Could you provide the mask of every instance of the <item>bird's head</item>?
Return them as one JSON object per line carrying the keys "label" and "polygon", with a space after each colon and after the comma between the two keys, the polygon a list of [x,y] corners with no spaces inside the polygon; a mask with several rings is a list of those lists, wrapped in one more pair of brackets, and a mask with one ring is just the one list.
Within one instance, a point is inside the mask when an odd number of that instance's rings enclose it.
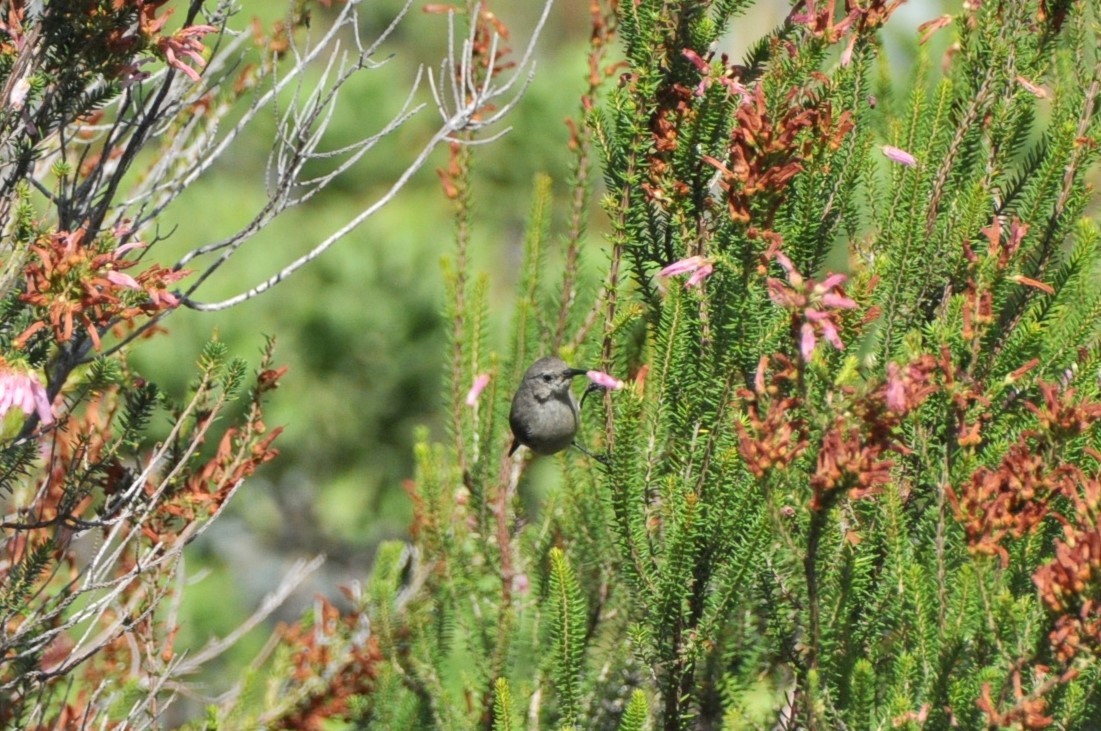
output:
{"label": "bird's head", "polygon": [[585,370],[572,368],[559,358],[549,356],[537,360],[525,373],[523,379],[523,385],[528,388],[539,401],[543,401],[560,396],[569,392],[571,380],[577,376],[587,374]]}

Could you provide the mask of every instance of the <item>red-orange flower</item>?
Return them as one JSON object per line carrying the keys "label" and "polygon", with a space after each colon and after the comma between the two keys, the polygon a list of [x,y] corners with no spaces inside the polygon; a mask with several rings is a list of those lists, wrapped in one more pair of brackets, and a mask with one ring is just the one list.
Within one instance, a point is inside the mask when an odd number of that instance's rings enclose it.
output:
{"label": "red-orange flower", "polygon": [[774,469],[782,469],[804,452],[808,445],[805,421],[795,415],[802,404],[796,396],[784,395],[798,380],[798,372],[783,355],[777,354],[775,358],[779,366],[769,374],[769,357],[762,358],[758,367],[753,390],[741,389],[738,394],[745,404],[748,427],[739,420],[734,423],[739,436],[739,451],[748,469],[759,478]]}
{"label": "red-orange flower", "polygon": [[123,258],[129,250],[144,245],[134,242],[106,251],[100,246],[85,241],[86,231],[81,228],[74,231],[62,231],[41,238],[30,247],[31,263],[25,268],[26,289],[21,299],[43,310],[41,319],[31,324],[17,339],[16,345],[21,346],[36,332],[49,327],[58,342],[69,342],[78,326],[85,330],[96,348],[100,347],[100,331],[118,320],[130,320],[141,314],[150,314],[177,306],[179,300],[168,291],[168,286],[189,274],[187,270],[173,271],[154,264],[135,277],[122,271],[134,267],[137,262]]}

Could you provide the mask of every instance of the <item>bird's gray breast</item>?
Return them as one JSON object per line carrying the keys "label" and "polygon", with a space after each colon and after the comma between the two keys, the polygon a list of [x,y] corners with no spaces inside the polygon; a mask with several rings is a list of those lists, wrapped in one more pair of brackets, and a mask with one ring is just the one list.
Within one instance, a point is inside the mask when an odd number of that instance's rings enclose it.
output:
{"label": "bird's gray breast", "polygon": [[538,454],[549,455],[567,448],[572,444],[578,428],[578,413],[569,393],[543,401],[533,399],[526,404],[514,403],[510,415],[510,427],[521,442]]}

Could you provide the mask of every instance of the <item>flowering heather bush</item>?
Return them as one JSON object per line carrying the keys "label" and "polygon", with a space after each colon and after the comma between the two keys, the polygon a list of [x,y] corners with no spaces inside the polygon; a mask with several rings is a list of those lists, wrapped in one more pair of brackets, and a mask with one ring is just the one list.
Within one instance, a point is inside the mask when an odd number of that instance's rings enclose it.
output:
{"label": "flowering heather bush", "polygon": [[[449,441],[420,446],[418,472],[407,487],[415,509],[412,551],[388,545],[373,582],[406,571],[385,597],[367,615],[384,622],[376,687],[361,700],[359,722],[367,728],[806,729],[1095,728],[1101,716],[1101,240],[1088,181],[1101,143],[1101,2],[973,2],[920,26],[914,69],[892,76],[882,59],[881,32],[901,3],[895,0],[795,2],[785,20],[738,61],[720,50],[749,0],[594,2],[587,84],[568,142],[574,162],[565,231],[551,235],[548,181],[537,181],[508,350],[498,354],[488,339],[486,288],[467,264],[471,180],[460,164],[443,174],[460,223],[450,275],[452,331]],[[506,456],[508,398],[526,364],[549,352],[622,380],[625,387],[587,402],[580,441],[610,454],[605,468],[576,451],[555,458],[563,478],[536,509],[521,499],[526,461]],[[603,246],[586,236],[584,222],[597,166],[611,232]]]}
{"label": "flowering heather bush", "polygon": [[[382,544],[369,577],[275,636],[268,675],[250,674],[210,708],[205,728],[530,729],[1094,729],[1101,714],[1101,242],[1088,181],[1101,144],[1101,2],[1094,0],[973,1],[920,27],[918,58],[908,78],[888,78],[879,37],[901,0],[802,1],[740,61],[718,50],[750,1],[595,0],[580,111],[567,125],[572,169],[564,230],[551,235],[551,181],[537,179],[507,350],[491,344],[489,281],[471,267],[476,132],[508,111],[529,56],[506,49],[507,29],[486,6],[467,7],[468,34],[433,83],[443,122],[409,169],[446,141],[449,155],[438,176],[456,217],[454,255],[445,265],[448,289],[448,434],[442,444],[421,435],[416,472],[404,485],[415,513],[409,541]],[[166,2],[50,3],[36,15],[12,2],[4,20],[1,221],[11,243],[1,271],[0,401],[4,411],[1,715],[13,727],[151,727],[197,665],[225,649],[225,641],[187,657],[174,649],[174,572],[184,544],[204,529],[275,446],[260,407],[283,373],[266,352],[238,423],[214,420],[244,386],[246,367],[210,344],[191,401],[173,406],[121,359],[126,345],[174,308],[224,309],[273,287],[334,242],[325,238],[271,277],[220,302],[200,302],[197,289],[283,210],[312,196],[334,177],[304,177],[335,93],[307,94],[278,136],[270,204],[234,236],[196,248],[170,266],[151,260],[155,216],[239,133],[212,125],[225,104],[280,82],[280,58],[316,59],[291,28],[229,38],[225,16],[195,0],[170,21]],[[532,360],[552,352],[585,369],[602,393],[585,403],[581,441],[608,454],[606,465],[575,451],[554,458],[562,477],[537,504],[522,500],[528,456],[508,456],[510,392]],[[609,232],[603,245],[586,234],[598,165]],[[171,434],[152,449],[142,435],[157,408],[174,415]],[[166,129],[163,154],[136,176],[137,151]],[[245,68],[228,60],[254,37],[263,63]],[[352,2],[334,17],[341,32],[355,29]],[[350,166],[378,138],[345,148]],[[348,220],[355,227],[394,192]]]}

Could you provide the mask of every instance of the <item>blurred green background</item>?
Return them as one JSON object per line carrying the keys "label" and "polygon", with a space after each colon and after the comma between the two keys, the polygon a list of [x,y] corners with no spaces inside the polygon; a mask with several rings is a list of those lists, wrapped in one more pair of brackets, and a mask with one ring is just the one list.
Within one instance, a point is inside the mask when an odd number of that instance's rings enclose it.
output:
{"label": "blurred green background", "polygon": [[[335,597],[337,585],[365,576],[378,540],[404,536],[412,512],[400,484],[412,471],[413,428],[424,424],[441,438],[440,408],[446,342],[440,260],[454,249],[453,221],[434,170],[447,162],[442,148],[395,200],[311,265],[266,294],[227,311],[209,314],[180,310],[165,322],[171,334],[134,347],[132,359],[138,370],[176,395],[184,394],[202,345],[215,331],[234,353],[254,359],[268,334],[277,337],[277,361],[290,369],[267,410],[267,423],[287,427],[277,443],[282,455],[242,487],[228,513],[190,549],[188,574],[203,577],[189,588],[178,649],[202,646],[210,636],[227,633],[271,591],[294,559],[326,553],[327,564],[278,616],[293,620],[317,591]],[[494,311],[507,313],[519,264],[521,242],[536,172],[552,176],[556,197],[551,242],[564,228],[569,156],[564,118],[576,115],[586,81],[590,10],[588,0],[558,0],[538,47],[536,77],[508,123],[514,129],[501,140],[475,151],[473,269],[490,274]],[[388,188],[439,121],[426,84],[416,97],[429,106],[365,157],[332,188],[271,224],[198,292],[199,300],[213,301],[252,287],[304,252],[375,200]],[[275,127],[269,114],[163,217],[160,230],[175,233],[155,251],[161,262],[232,233],[263,205],[265,165]],[[446,15],[424,13],[418,3],[377,57],[394,56],[380,69],[365,72],[344,90],[329,132],[329,149],[349,143],[382,127],[404,100],[419,64],[437,66],[446,51]],[[917,24],[945,12],[940,2],[911,2],[891,21],[889,36],[899,40],[892,65],[903,72],[913,59],[912,33]],[[788,2],[760,2],[738,25],[726,49],[735,57],[788,13]],[[523,49],[542,4],[533,0],[505,0],[490,5],[512,30],[512,47]],[[271,629],[257,630],[206,679],[211,693],[224,689]],[[363,35],[370,40],[391,21],[401,3],[388,0],[363,4]],[[279,18],[282,4],[267,0],[245,0],[234,26],[243,29],[254,15],[269,23]],[[598,271],[606,258],[599,207],[593,203],[586,265]],[[327,27],[334,12],[314,9],[313,34]],[[494,320],[498,339],[508,331],[506,315]]]}

